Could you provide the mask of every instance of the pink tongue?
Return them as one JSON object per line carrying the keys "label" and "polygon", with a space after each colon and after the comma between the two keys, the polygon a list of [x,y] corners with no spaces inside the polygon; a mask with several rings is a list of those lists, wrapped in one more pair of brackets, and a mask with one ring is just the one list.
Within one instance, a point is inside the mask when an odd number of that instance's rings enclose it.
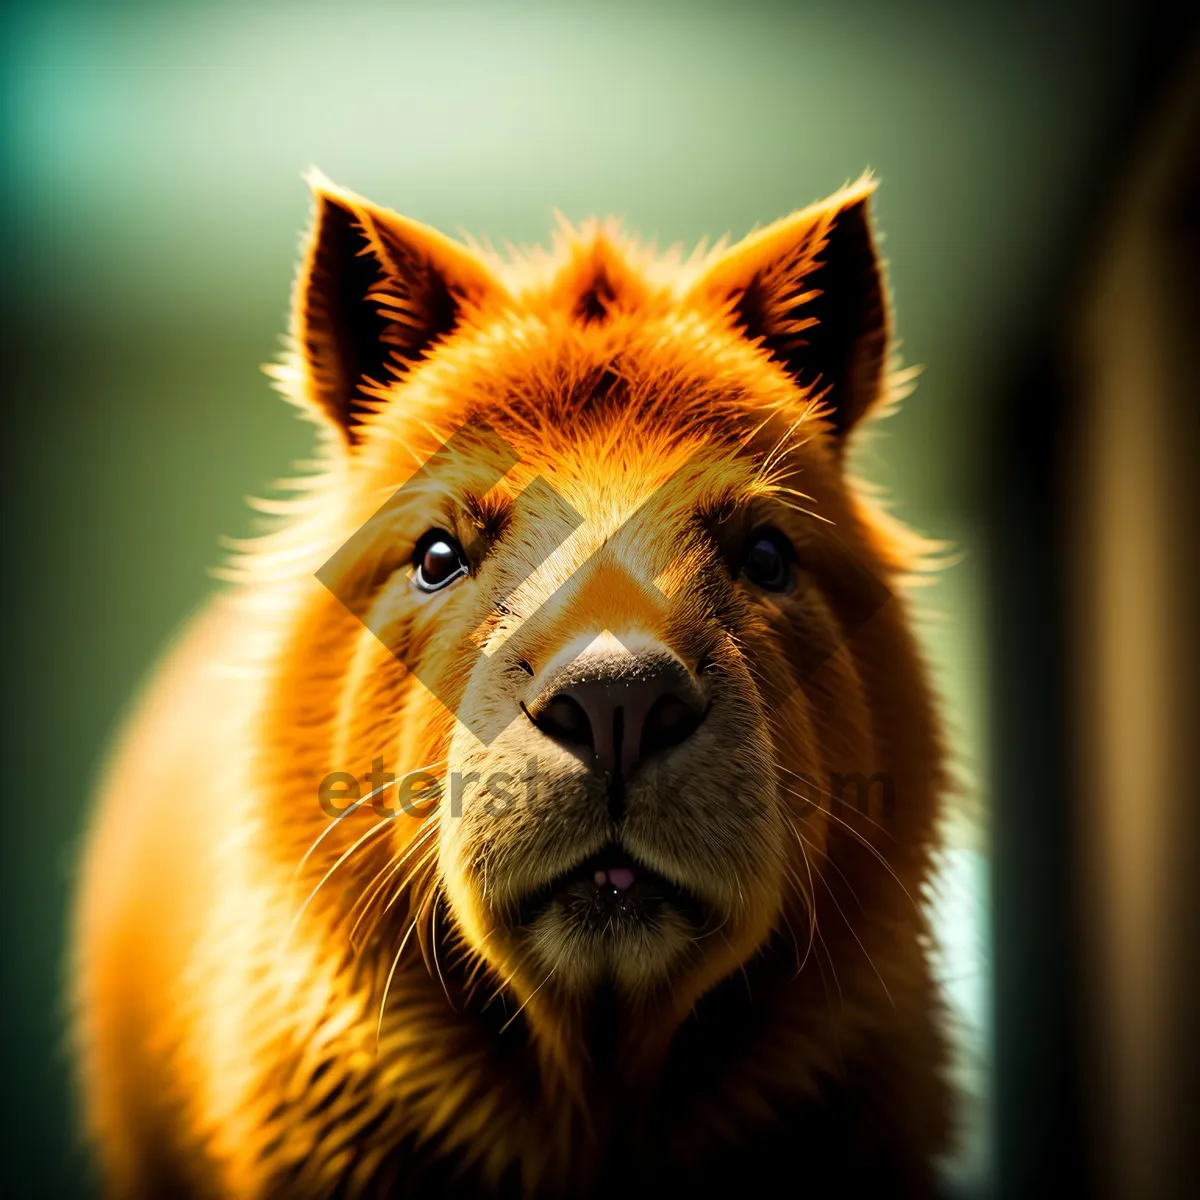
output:
{"label": "pink tongue", "polygon": [[635,877],[634,872],[626,867],[609,868],[607,873],[609,884],[621,891],[625,891],[633,884]]}

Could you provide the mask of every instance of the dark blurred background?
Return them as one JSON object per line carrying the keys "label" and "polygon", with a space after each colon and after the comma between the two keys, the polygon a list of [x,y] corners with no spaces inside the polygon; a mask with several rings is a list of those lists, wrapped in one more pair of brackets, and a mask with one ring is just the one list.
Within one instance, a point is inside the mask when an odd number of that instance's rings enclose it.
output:
{"label": "dark blurred background", "polygon": [[4,598],[6,817],[2,855],[1,1192],[17,1196],[93,1194],[74,1126],[61,980],[71,880],[93,781],[124,710],[170,635],[211,590],[222,537],[254,530],[245,495],[264,495],[310,451],[310,431],[270,390],[258,367],[276,354],[308,198],[299,173],[313,163],[338,182],[445,230],[518,243],[545,241],[554,216],[616,215],[663,246],[767,223],[873,168],[905,362],[925,366],[916,394],[863,445],[855,468],[890,491],[902,518],[961,549],[961,559],[921,596],[922,634],[944,693],[961,789],[948,817],[949,850],[934,897],[940,961],[958,1032],[964,1139],[945,1171],[948,1189],[969,1195],[1199,1195],[1189,1143],[1200,1127],[1194,1010],[1198,924],[1186,881],[1196,859],[1188,775],[1194,720],[1195,528],[1187,517],[1196,428],[1197,192],[1196,56],[1190,23],[1168,4],[865,3],[401,4],[29,2],[2,6],[3,168],[4,518],[11,583]]}

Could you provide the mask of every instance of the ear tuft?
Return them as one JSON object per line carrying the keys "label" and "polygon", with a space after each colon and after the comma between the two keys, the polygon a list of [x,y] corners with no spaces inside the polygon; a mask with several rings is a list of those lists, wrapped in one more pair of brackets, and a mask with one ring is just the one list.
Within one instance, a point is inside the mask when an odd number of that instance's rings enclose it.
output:
{"label": "ear tuft", "polygon": [[838,444],[883,395],[890,326],[885,286],[868,219],[868,200],[876,184],[868,177],[823,201],[756,233],[714,258],[688,293],[692,301],[723,308],[747,338],[754,341],[801,386],[822,394],[832,432]]}
{"label": "ear tuft", "polygon": [[467,249],[429,227],[372,204],[312,171],[306,177],[314,193],[315,215],[293,297],[293,334],[303,362],[306,398],[341,430],[348,443],[357,440],[357,425],[379,405],[371,397],[408,372],[429,350],[482,308],[498,299],[503,290],[480,260]]}

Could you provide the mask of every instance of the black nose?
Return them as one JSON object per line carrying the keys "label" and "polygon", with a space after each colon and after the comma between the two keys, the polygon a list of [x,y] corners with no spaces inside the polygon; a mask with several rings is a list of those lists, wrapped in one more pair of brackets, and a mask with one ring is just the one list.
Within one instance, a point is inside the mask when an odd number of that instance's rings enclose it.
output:
{"label": "black nose", "polygon": [[613,801],[622,804],[625,785],[645,759],[688,738],[702,722],[707,711],[704,694],[686,667],[666,649],[641,652],[586,651],[554,675],[527,710],[531,719],[546,735],[575,752],[597,772],[607,777]]}

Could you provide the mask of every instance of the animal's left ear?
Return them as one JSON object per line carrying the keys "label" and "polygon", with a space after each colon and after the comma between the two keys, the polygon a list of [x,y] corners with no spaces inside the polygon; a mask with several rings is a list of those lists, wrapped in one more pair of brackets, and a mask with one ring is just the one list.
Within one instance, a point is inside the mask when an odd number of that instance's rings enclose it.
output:
{"label": "animal's left ear", "polygon": [[802,386],[812,385],[828,410],[833,433],[839,444],[883,393],[890,320],[881,269],[871,233],[867,208],[875,183],[867,177],[831,197],[751,235],[721,255],[707,267],[688,293],[690,301],[723,306],[748,339],[754,340]]}

